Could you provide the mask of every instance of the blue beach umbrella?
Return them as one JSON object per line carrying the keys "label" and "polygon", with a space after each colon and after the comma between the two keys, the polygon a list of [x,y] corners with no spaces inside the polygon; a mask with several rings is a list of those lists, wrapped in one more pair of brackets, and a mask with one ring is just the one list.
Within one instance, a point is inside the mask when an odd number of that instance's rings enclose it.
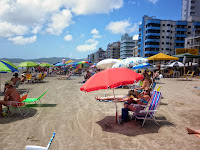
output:
{"label": "blue beach umbrella", "polygon": [[62,63],[58,63],[54,65],[56,67],[61,66],[65,66],[67,65]]}
{"label": "blue beach umbrella", "polygon": [[151,65],[148,63],[144,63],[137,65],[132,68],[133,69],[138,69],[147,68]]}
{"label": "blue beach umbrella", "polygon": [[[14,72],[18,72],[18,70],[9,64],[3,61],[0,61],[0,73]],[[0,78],[0,91],[1,89],[1,76]]]}

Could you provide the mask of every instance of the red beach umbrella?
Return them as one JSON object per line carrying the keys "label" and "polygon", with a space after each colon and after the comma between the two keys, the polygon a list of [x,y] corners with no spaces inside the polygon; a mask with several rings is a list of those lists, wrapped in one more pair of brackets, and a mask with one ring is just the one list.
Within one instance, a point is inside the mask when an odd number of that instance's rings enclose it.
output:
{"label": "red beach umbrella", "polygon": [[[91,77],[81,86],[80,90],[82,91],[89,92],[102,89],[106,89],[110,88],[113,89],[113,94],[115,98],[114,89],[116,87],[118,87],[122,85],[132,84],[136,81],[137,82],[142,79],[143,79],[143,76],[129,69],[125,68],[110,68],[105,70],[104,70],[96,74]],[[115,100],[116,112],[116,122],[118,118],[117,115],[117,107],[116,102]]]}

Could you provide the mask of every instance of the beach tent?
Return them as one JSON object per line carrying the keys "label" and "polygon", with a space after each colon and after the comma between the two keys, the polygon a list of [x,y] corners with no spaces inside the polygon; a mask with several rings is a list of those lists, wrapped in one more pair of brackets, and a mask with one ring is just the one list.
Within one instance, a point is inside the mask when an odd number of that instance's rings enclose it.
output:
{"label": "beach tent", "polygon": [[149,60],[179,60],[179,58],[168,55],[161,53],[159,53],[157,54],[147,58]]}

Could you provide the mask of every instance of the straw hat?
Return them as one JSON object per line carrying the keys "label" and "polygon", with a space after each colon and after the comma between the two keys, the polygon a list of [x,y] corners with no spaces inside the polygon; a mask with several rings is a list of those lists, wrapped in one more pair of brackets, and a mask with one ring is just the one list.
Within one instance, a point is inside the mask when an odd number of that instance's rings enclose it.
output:
{"label": "straw hat", "polygon": [[9,80],[5,82],[5,84],[10,85],[14,86],[13,85],[13,82]]}

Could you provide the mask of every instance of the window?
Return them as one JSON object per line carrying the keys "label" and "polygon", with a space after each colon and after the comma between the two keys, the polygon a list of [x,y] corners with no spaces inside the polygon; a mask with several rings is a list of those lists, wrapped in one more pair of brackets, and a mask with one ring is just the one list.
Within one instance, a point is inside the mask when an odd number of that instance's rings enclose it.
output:
{"label": "window", "polygon": [[167,24],[167,26],[170,26],[170,24]]}
{"label": "window", "polygon": [[167,30],[167,32],[170,32],[170,30]]}
{"label": "window", "polygon": [[164,44],[164,42],[161,43]]}
{"label": "window", "polygon": [[170,26],[173,27],[173,25]]}
{"label": "window", "polygon": [[162,30],[162,32],[165,32],[165,30]]}
{"label": "window", "polygon": [[168,35],[166,38],[170,38]]}
{"label": "window", "polygon": [[166,42],[167,45],[169,45],[169,42]]}
{"label": "window", "polygon": [[164,38],[164,36],[161,37]]}
{"label": "window", "polygon": [[191,28],[191,26],[188,26],[188,28]]}
{"label": "window", "polygon": [[162,25],[165,26],[165,24]]}

